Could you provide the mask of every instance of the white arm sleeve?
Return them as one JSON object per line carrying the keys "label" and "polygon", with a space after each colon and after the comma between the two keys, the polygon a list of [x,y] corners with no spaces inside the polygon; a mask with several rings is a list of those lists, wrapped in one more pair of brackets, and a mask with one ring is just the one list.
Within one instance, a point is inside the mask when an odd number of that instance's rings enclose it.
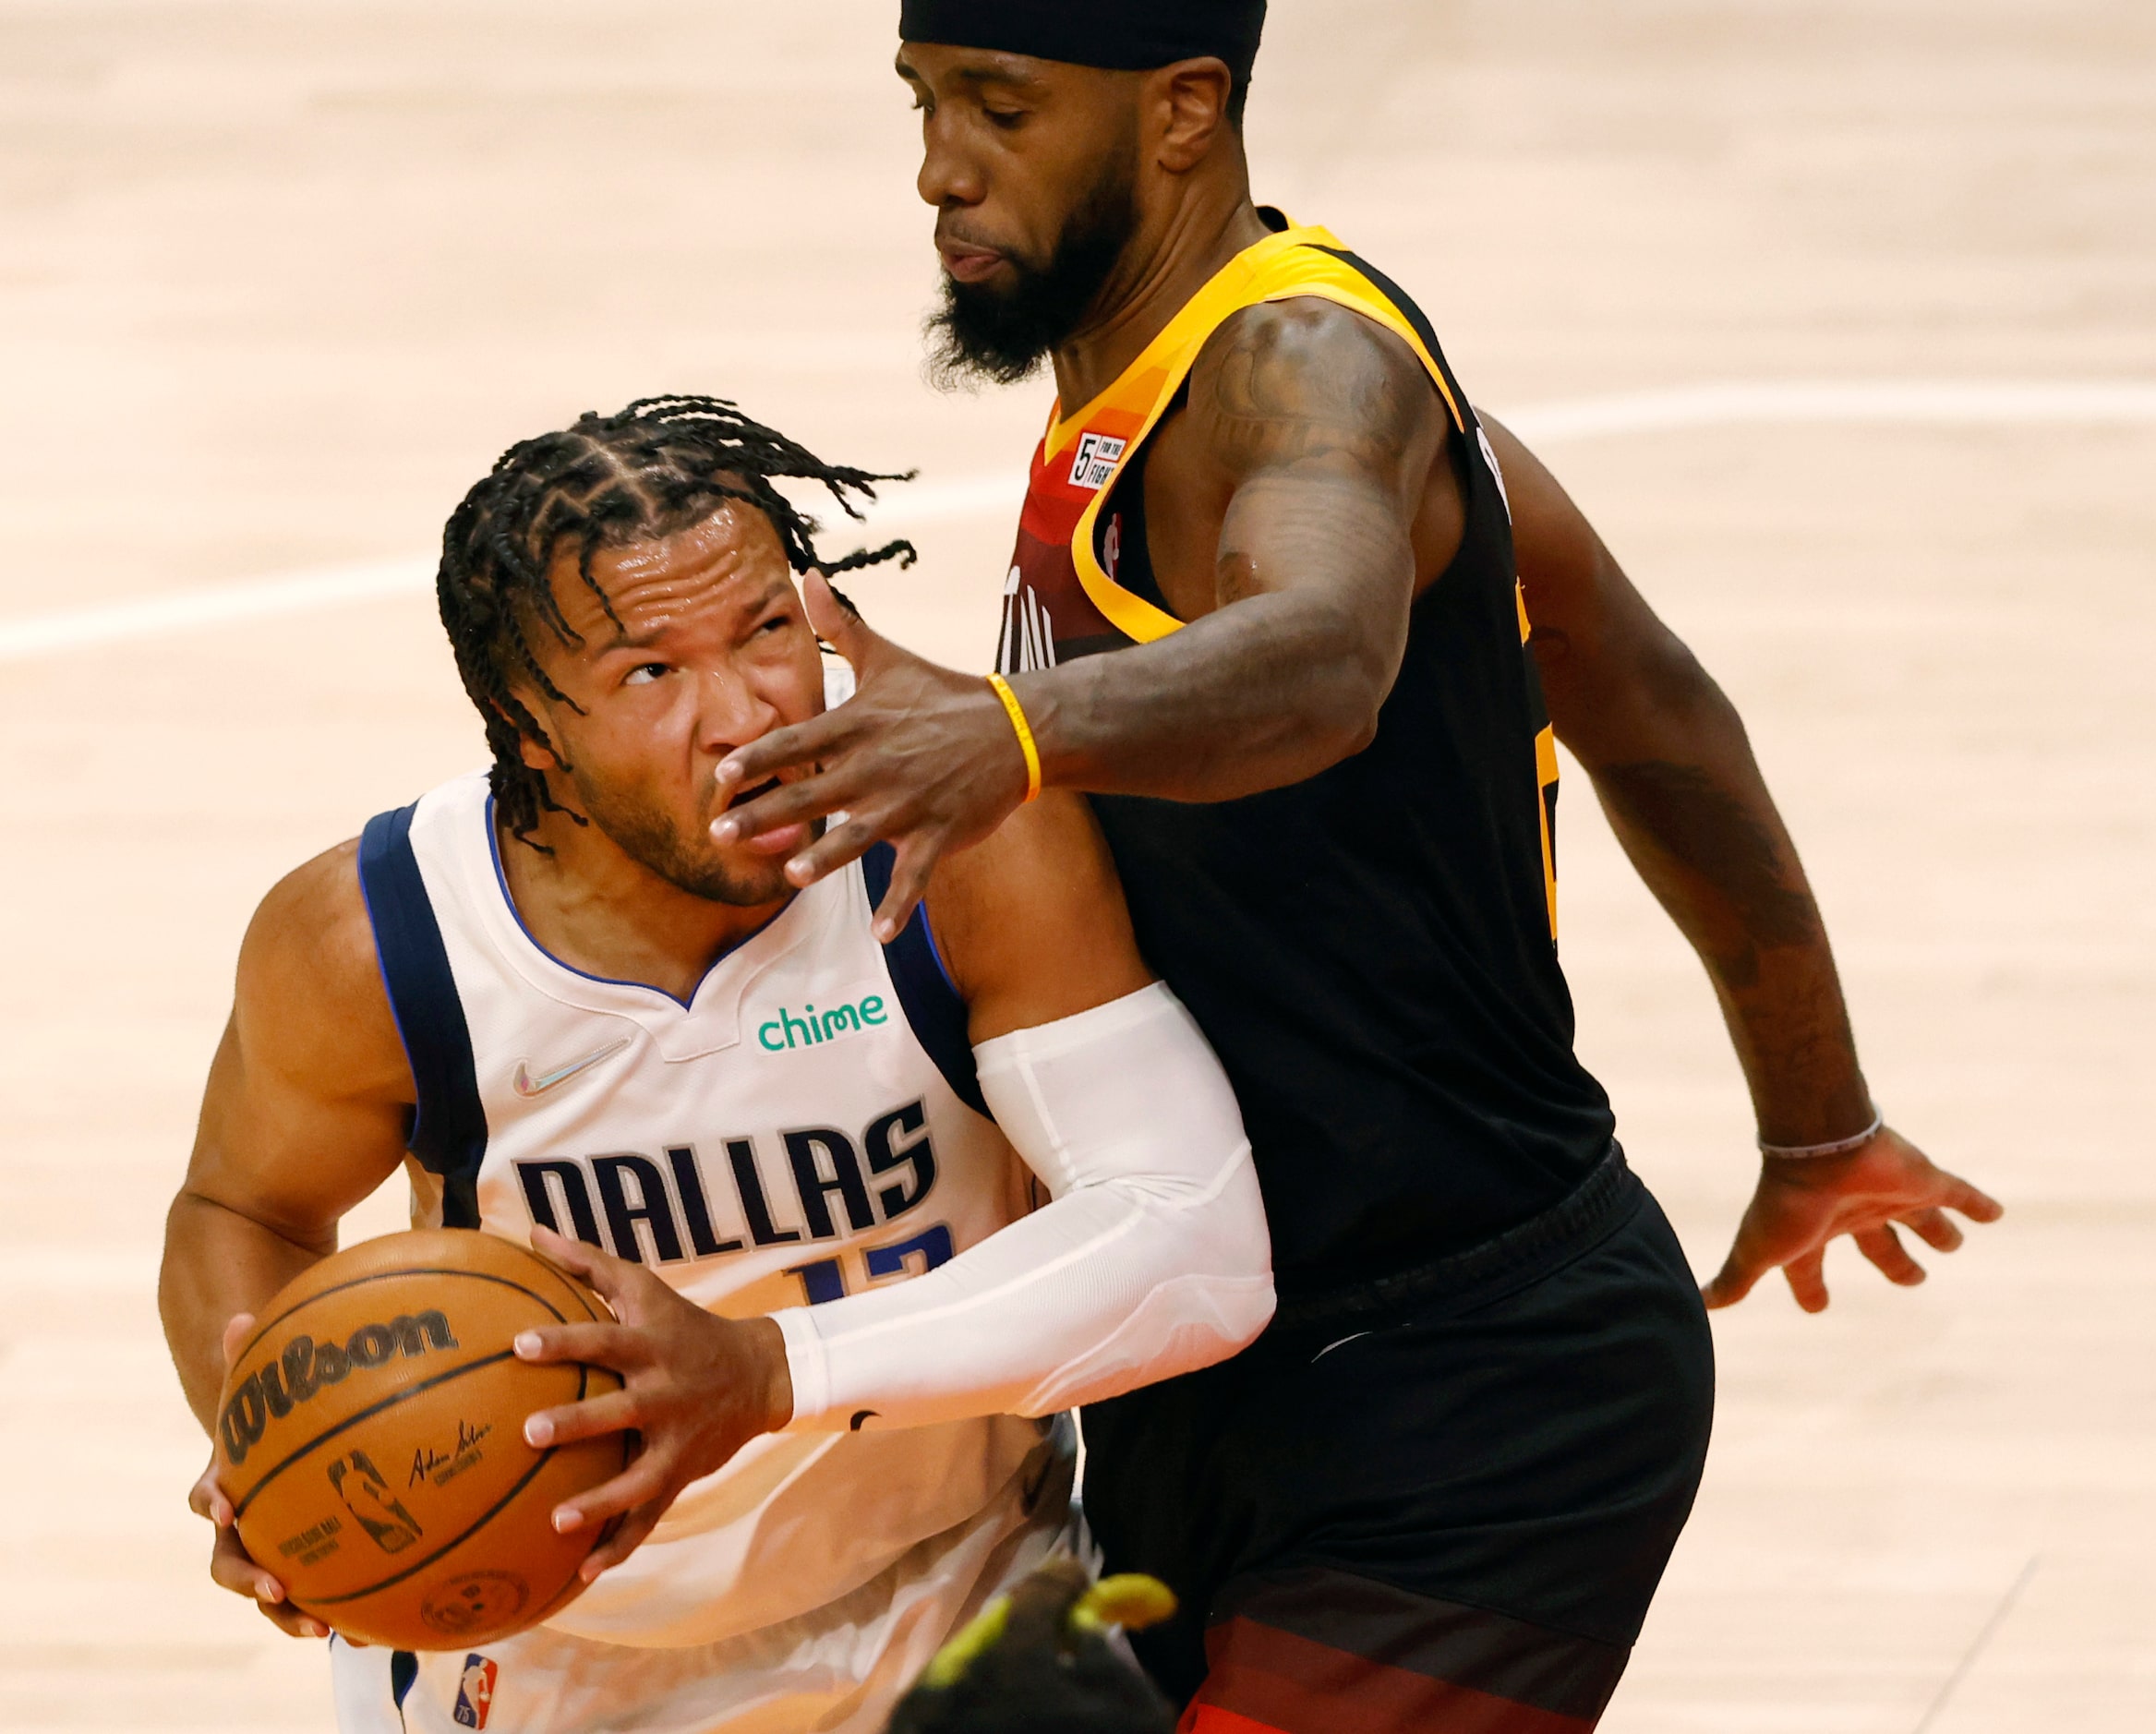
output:
{"label": "white arm sleeve", "polygon": [[1161,983],[1090,1011],[984,1042],[975,1051],[982,1091],[1006,1138],[1051,1192],[1052,1201],[931,1272],[890,1287],[771,1315],[784,1334],[794,1391],[793,1429],[842,1430],[864,1410],[887,1428],[998,1413],[1042,1415],[1216,1362],[1253,1341],[1271,1318],[1274,1303],[1268,1228],[1239,1110],[1221,1066],[1184,1005]]}

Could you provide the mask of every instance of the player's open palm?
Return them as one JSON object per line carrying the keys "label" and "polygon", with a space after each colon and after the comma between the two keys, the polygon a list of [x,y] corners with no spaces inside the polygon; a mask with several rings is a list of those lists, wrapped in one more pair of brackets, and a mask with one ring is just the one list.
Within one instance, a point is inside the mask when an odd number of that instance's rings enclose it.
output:
{"label": "player's open palm", "polygon": [[1962,1244],[1964,1234],[1948,1210],[1982,1223],[1997,1221],[2004,1208],[1982,1191],[1933,1163],[1922,1152],[1890,1128],[1884,1128],[1864,1145],[1845,1156],[1811,1159],[1768,1159],[1724,1267],[1702,1291],[1708,1307],[1726,1307],[1742,1299],[1766,1272],[1781,1268],[1801,1307],[1817,1313],[1829,1305],[1822,1265],[1828,1243],[1846,1234],[1890,1282],[1909,1287],[1924,1282],[1926,1273],[1903,1244],[1896,1228],[1906,1228],[1939,1252],[1952,1252]]}
{"label": "player's open palm", "polygon": [[792,1398],[782,1338],[769,1320],[727,1320],[687,1301],[648,1270],[538,1227],[533,1244],[542,1254],[584,1280],[606,1300],[619,1322],[551,1326],[522,1333],[514,1344],[519,1358],[535,1363],[576,1362],[610,1368],[624,1380],[620,1389],[572,1404],[534,1413],[524,1424],[525,1441],[539,1450],[617,1432],[631,1432],[639,1447],[622,1475],[556,1508],[552,1522],[561,1534],[614,1523],[581,1569],[586,1583],[628,1556],[650,1533],[685,1485],[720,1467],[752,1439],[782,1427],[791,1418]]}

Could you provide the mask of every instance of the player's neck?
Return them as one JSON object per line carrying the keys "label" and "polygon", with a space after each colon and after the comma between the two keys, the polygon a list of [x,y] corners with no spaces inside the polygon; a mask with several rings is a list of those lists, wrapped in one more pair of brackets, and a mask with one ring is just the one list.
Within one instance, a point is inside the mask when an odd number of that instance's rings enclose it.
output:
{"label": "player's neck", "polygon": [[1113,383],[1218,271],[1269,232],[1251,200],[1246,177],[1236,174],[1195,187],[1153,225],[1142,224],[1102,297],[1079,331],[1054,352],[1053,360],[1061,407],[1066,415],[1082,407]]}
{"label": "player's neck", "polygon": [[685,891],[629,856],[601,831],[552,812],[543,814],[533,838],[552,851],[549,855],[501,834],[498,843],[508,893],[517,915],[535,942],[556,959],[586,974],[650,986],[687,1004],[716,960],[769,923],[791,901],[792,892],[767,904],[745,907],[723,903]]}

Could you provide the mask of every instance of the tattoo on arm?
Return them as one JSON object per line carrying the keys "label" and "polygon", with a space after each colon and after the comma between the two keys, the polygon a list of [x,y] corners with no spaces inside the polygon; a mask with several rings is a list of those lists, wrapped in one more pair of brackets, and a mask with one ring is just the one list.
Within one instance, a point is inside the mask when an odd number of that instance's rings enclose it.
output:
{"label": "tattoo on arm", "polygon": [[1622,819],[1655,839],[1662,849],[1711,881],[1722,892],[1753,944],[1763,948],[1807,945],[1820,938],[1823,925],[1813,898],[1778,837],[1751,809],[1703,767],[1650,760],[1599,767],[1596,779],[1599,791]]}
{"label": "tattoo on arm", "polygon": [[1381,476],[1397,469],[1428,411],[1429,389],[1418,365],[1410,379],[1383,348],[1374,330],[1343,342],[1313,341],[1307,315],[1270,310],[1271,317],[1244,320],[1217,365],[1211,368],[1208,402],[1219,455],[1237,476],[1343,458],[1348,469]]}
{"label": "tattoo on arm", "polygon": [[1434,391],[1419,362],[1397,340],[1355,314],[1327,304],[1300,302],[1253,307],[1222,330],[1219,351],[1205,355],[1191,379],[1192,409],[1205,448],[1233,493],[1215,559],[1215,604],[1227,605],[1297,581],[1345,593],[1358,613],[1371,599],[1367,586],[1386,592],[1413,577],[1410,533],[1442,430]]}
{"label": "tattoo on arm", "polygon": [[1028,678],[1027,703],[1057,780],[1071,788],[1198,801],[1229,800],[1305,779],[1365,746],[1404,653],[1416,572],[1413,528],[1449,424],[1437,393],[1408,347],[1357,313],[1313,300],[1247,308],[1218,331],[1189,378],[1189,403],[1148,471],[1149,503],[1186,536],[1178,567],[1194,596],[1210,577],[1212,591],[1185,630],[1118,656],[1087,658]]}
{"label": "tattoo on arm", "polygon": [[1215,573],[1215,592],[1218,605],[1225,606],[1259,594],[1263,587],[1257,561],[1248,552],[1238,548],[1223,553],[1217,563]]}

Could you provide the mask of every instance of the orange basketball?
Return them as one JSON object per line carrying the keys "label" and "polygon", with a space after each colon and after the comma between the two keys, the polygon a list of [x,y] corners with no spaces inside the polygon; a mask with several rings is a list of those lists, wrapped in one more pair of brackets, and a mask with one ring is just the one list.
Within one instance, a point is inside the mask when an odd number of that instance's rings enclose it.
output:
{"label": "orange basketball", "polygon": [[622,1434],[543,1451],[525,1445],[521,1429],[529,1413],[620,1387],[614,1373],[580,1365],[530,1366],[513,1357],[512,1339],[527,1327],[609,1318],[592,1291],[527,1249],[483,1232],[411,1232],[366,1242],[313,1266],[267,1304],[221,1395],[216,1440],[221,1479],[250,1556],[279,1576],[295,1604],[349,1637],[406,1650],[466,1648],[532,1624],[572,1599],[596,1530],[559,1536],[548,1521],[554,1505],[618,1474],[626,1459]]}

